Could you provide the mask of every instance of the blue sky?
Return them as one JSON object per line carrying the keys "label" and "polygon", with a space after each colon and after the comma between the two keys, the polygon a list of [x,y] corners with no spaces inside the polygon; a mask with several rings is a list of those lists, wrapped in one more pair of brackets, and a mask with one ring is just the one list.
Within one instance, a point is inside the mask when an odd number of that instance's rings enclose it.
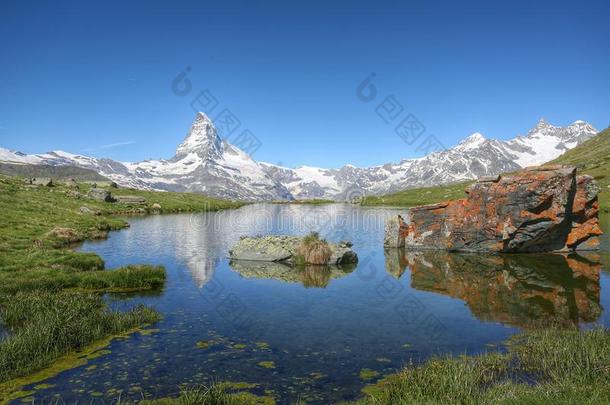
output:
{"label": "blue sky", "polygon": [[[288,166],[309,165],[337,167],[347,163],[366,166],[422,155],[415,144],[404,143],[393,131],[397,123],[410,113],[444,145],[450,146],[477,130],[489,137],[505,139],[526,132],[541,117],[561,126],[582,118],[600,129],[610,126],[610,4],[606,1],[517,1],[511,2],[397,1],[275,2],[271,1],[115,2],[40,2],[2,1],[0,8],[0,146],[32,153],[57,149],[130,161],[171,156],[195,117],[190,102],[205,89],[218,101],[211,117],[228,108],[242,123],[233,136],[247,128],[262,142],[254,158]],[[356,96],[358,85],[374,71],[375,99],[366,103]],[[401,114],[386,114],[387,124],[375,110],[390,95],[402,106]],[[172,90],[172,81],[189,66],[190,93],[182,96]]]}

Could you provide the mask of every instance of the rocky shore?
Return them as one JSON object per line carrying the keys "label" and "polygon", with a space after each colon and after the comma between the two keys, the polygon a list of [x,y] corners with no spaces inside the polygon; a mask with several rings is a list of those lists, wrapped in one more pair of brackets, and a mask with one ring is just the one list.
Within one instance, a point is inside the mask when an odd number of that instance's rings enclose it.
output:
{"label": "rocky shore", "polygon": [[386,222],[384,243],[386,247],[403,247],[411,249],[431,249],[455,251],[494,252],[566,252],[596,249],[599,245],[599,237],[602,233],[598,218],[599,207],[597,195],[599,190],[592,176],[577,176],[575,167],[555,165],[529,168],[514,174],[481,179],[467,188],[465,198],[411,208],[404,219],[399,216]]}

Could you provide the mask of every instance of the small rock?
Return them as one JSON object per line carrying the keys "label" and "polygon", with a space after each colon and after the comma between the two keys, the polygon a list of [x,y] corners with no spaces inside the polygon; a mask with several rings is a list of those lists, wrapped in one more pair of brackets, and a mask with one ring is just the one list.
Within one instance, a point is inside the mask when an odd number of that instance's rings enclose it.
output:
{"label": "small rock", "polygon": [[49,187],[53,185],[53,182],[51,178],[43,177],[39,178],[32,178],[30,184],[36,185],[47,186]]}
{"label": "small rock", "polygon": [[146,204],[146,199],[142,197],[136,196],[115,196],[115,200],[120,203],[127,204],[135,204],[137,205]]}
{"label": "small rock", "polygon": [[79,209],[81,213],[86,214],[93,214],[93,210],[89,209],[88,207],[82,206]]}
{"label": "small rock", "polygon": [[111,194],[111,192],[103,189],[97,188],[93,188],[89,191],[88,196],[91,198],[95,200],[107,202],[113,202],[114,200]]}
{"label": "small rock", "polygon": [[77,188],[79,187],[78,184],[75,179],[70,179],[64,182],[64,183],[66,187],[73,188]]}

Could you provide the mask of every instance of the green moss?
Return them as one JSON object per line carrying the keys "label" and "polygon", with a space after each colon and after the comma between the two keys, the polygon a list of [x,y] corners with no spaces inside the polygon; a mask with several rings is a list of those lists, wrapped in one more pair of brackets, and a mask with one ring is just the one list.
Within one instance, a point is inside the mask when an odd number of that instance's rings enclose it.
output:
{"label": "green moss", "polygon": [[256,342],[255,344],[258,349],[262,350],[266,350],[270,348],[270,345],[266,342],[262,342]]}
{"label": "green moss", "polygon": [[368,368],[365,368],[361,370],[359,374],[360,378],[364,380],[369,380],[379,376],[379,372]]}
{"label": "green moss", "polygon": [[196,347],[200,349],[208,349],[210,346],[210,342],[208,341],[201,340],[196,343]]}
{"label": "green moss", "polygon": [[246,348],[247,346],[246,344],[238,343],[237,344],[233,344],[232,347],[233,348],[238,350],[242,350]]}
{"label": "green moss", "polygon": [[141,335],[146,336],[154,334],[158,332],[159,332],[160,329],[150,328],[146,328],[148,329],[141,329],[139,332]]}
{"label": "green moss", "polygon": [[275,362],[271,361],[262,361],[258,363],[259,366],[265,368],[269,369],[273,369],[276,368]]}

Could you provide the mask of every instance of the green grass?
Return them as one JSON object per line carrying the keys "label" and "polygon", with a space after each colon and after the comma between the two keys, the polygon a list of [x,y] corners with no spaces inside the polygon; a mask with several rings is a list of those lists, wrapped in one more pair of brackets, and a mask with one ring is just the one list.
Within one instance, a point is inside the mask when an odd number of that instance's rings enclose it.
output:
{"label": "green grass", "polygon": [[[240,204],[209,198],[197,194],[165,193],[120,189],[110,189],[114,195],[132,195],[146,198],[146,205],[133,205],[95,201],[85,196],[92,185],[80,183],[77,190],[61,183],[53,187],[27,186],[21,178],[0,176],[0,320],[10,335],[0,342],[0,381],[5,389],[13,390],[20,385],[14,379],[27,376],[90,344],[159,319],[159,315],[149,308],[139,307],[128,312],[109,311],[101,297],[102,293],[132,291],[158,291],[165,283],[165,271],[162,267],[146,265],[133,265],[107,271],[102,259],[95,254],[76,252],[71,249],[72,244],[88,239],[105,238],[109,231],[125,228],[129,224],[116,215],[128,213],[210,211],[241,206]],[[158,203],[162,208],[152,207]]]}
{"label": "green grass", "polygon": [[[240,388],[251,388],[257,384],[237,383],[221,382],[208,386],[201,385],[189,387],[183,387],[177,397],[173,398],[164,398],[140,401],[139,404],[148,405],[272,405],[276,403],[273,398],[268,396],[257,396]],[[123,403],[119,401],[119,404]]]}
{"label": "green grass", "polygon": [[602,131],[595,137],[568,151],[558,158],[548,163],[551,164],[560,164],[577,166],[579,169],[579,173],[588,174],[594,177],[600,188],[599,198],[600,206],[607,211],[610,207],[610,128]]}
{"label": "green grass", "polygon": [[101,296],[94,294],[72,293],[65,292],[59,293],[46,292],[32,293],[17,293],[4,301],[0,309],[0,314],[5,323],[14,331],[0,346],[0,381],[4,382],[16,377],[23,376],[52,364],[54,360],[75,350],[80,349],[97,340],[131,329],[144,323],[151,323],[159,320],[159,315],[151,309],[141,306],[126,312],[111,311],[107,309]]}
{"label": "green grass", "polygon": [[610,403],[610,333],[602,328],[583,332],[575,330],[552,329],[525,332],[508,341],[508,353],[493,353],[475,356],[442,357],[434,358],[420,366],[409,366],[399,373],[388,377],[365,389],[367,396],[356,403],[361,405],[376,404],[476,404],[499,403],[503,404],[542,403]]}
{"label": "green grass", "polygon": [[367,196],[362,199],[362,205],[369,206],[399,206],[408,207],[436,203],[442,201],[466,197],[464,190],[468,186],[474,182],[469,182],[465,182],[441,186],[409,189],[403,191],[382,196]]}

